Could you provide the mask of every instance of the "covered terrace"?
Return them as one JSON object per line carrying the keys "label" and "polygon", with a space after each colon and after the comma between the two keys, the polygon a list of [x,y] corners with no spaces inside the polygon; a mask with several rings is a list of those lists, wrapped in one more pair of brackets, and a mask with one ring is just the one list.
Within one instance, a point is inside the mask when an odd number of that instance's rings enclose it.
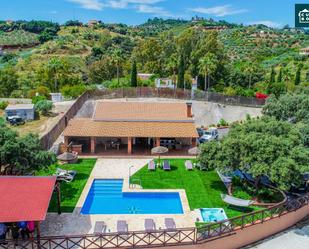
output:
{"label": "covered terrace", "polygon": [[125,154],[148,155],[152,147],[161,146],[169,147],[170,153],[179,154],[184,154],[191,147],[196,146],[196,139],[198,136],[194,124],[190,122],[168,123],[170,122],[100,122],[89,119],[73,119],[64,132],[65,146],[71,144],[76,146],[80,149],[79,153],[84,154],[106,154],[110,155]]}

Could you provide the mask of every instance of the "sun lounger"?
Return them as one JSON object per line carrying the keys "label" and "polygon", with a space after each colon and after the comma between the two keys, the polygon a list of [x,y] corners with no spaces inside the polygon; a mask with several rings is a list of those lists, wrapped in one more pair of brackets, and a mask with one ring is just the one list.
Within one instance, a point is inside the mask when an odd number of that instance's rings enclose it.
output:
{"label": "sun lounger", "polygon": [[171,167],[169,161],[165,160],[163,163],[163,170],[168,171],[172,170],[171,169]]}
{"label": "sun lounger", "polygon": [[98,235],[101,234],[105,233],[106,231],[106,226],[105,222],[101,221],[97,221],[95,224],[94,230],[94,234]]}
{"label": "sun lounger", "polygon": [[117,232],[120,233],[124,233],[124,234],[128,232],[128,226],[125,220],[118,220],[117,223]]}
{"label": "sun lounger", "polygon": [[71,170],[65,170],[58,168],[57,167],[56,173],[58,176],[67,175],[72,175],[74,177],[77,173],[77,171]]}
{"label": "sun lounger", "polygon": [[172,218],[165,218],[165,224],[166,230],[174,230],[176,229],[176,225],[174,219]]}
{"label": "sun lounger", "polygon": [[254,201],[250,200],[246,200],[234,197],[229,195],[223,194],[221,194],[221,197],[224,202],[231,205],[236,206],[244,207],[248,207],[254,203]]}
{"label": "sun lounger", "polygon": [[148,164],[148,170],[151,171],[152,170],[153,172],[156,168],[155,162],[154,161],[150,161]]}
{"label": "sun lounger", "polygon": [[193,170],[193,165],[191,161],[187,160],[185,163],[186,170]]}
{"label": "sun lounger", "polygon": [[145,219],[144,225],[146,233],[147,232],[151,232],[155,231],[155,224],[153,219]]}
{"label": "sun lounger", "polygon": [[74,180],[74,176],[68,174],[66,175],[57,175],[57,180],[59,181],[63,181],[68,183],[73,181]]}

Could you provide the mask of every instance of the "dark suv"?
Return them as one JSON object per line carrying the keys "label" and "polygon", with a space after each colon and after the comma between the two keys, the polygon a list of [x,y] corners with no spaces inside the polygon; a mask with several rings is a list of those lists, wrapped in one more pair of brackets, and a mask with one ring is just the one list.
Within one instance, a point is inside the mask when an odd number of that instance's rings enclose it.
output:
{"label": "dark suv", "polygon": [[15,126],[20,125],[26,124],[25,123],[25,122],[21,117],[17,116],[9,116],[11,117],[7,117],[6,119],[10,124],[11,125]]}

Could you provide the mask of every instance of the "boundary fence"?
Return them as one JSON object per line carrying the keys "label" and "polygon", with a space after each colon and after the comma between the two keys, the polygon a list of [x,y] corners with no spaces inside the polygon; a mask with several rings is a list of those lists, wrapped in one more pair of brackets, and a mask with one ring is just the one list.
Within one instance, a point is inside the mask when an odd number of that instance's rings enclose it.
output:
{"label": "boundary fence", "polygon": [[18,241],[18,247],[15,240],[6,240],[4,245],[0,243],[0,249],[18,248],[23,249],[54,249],[58,248],[65,249],[69,249],[73,248],[80,249],[120,248],[142,248],[159,247],[178,246],[204,244],[207,246],[207,242],[216,239],[225,238],[225,236],[234,232],[239,229],[245,229],[249,227],[283,217],[287,214],[294,212],[303,207],[309,205],[309,194],[294,200],[290,200],[284,204],[280,204],[272,207],[215,223],[213,223],[197,228],[187,228],[171,230],[157,230],[152,232],[136,231],[125,233],[114,233],[87,235],[65,236],[44,237]]}
{"label": "boundary fence", "polygon": [[49,131],[41,137],[41,144],[44,149],[50,149],[53,144],[63,131],[67,125],[70,119],[74,117],[78,111],[87,100],[94,98],[94,99],[99,98],[105,99],[122,98],[167,98],[185,100],[189,100],[206,101],[218,103],[225,105],[236,105],[252,107],[261,107],[265,104],[265,100],[263,99],[250,98],[237,96],[226,96],[217,93],[197,91],[193,94],[190,90],[162,88],[162,89],[147,87],[138,87],[134,88],[120,88],[114,89],[94,90],[88,91],[81,95],[69,109]]}

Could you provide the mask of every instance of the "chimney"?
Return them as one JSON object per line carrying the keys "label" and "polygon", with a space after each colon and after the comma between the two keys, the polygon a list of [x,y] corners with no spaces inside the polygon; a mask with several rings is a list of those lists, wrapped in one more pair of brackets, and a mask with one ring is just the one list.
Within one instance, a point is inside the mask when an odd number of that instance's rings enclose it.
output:
{"label": "chimney", "polygon": [[188,102],[186,103],[187,107],[187,117],[190,118],[193,116],[192,113],[192,103],[190,102]]}

